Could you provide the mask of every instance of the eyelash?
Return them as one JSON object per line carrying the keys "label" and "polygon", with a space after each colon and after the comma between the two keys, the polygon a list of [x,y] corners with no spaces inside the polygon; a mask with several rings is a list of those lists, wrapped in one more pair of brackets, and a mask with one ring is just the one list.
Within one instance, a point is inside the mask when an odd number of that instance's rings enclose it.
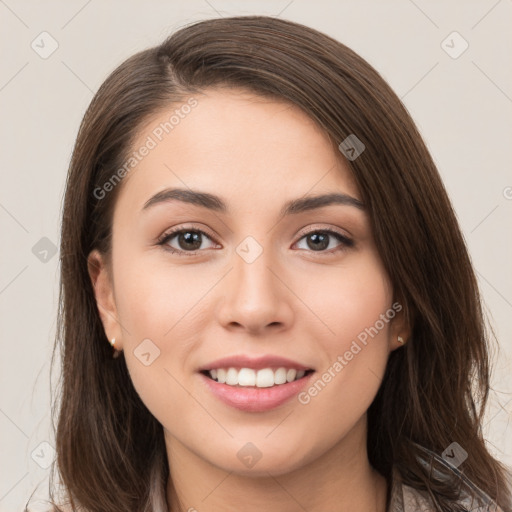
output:
{"label": "eyelash", "polygon": [[[166,244],[173,238],[173,237],[182,233],[190,232],[199,233],[205,236],[214,242],[215,242],[213,237],[201,229],[191,227],[189,228],[179,228],[163,234],[157,241],[157,245],[161,245],[166,250],[179,256],[194,256],[203,250],[189,251],[178,250]],[[340,245],[335,248],[330,250],[314,251],[312,250],[307,252],[332,254],[341,251],[346,250],[354,246],[354,241],[350,239],[338,232],[330,229],[322,229],[316,228],[302,234],[298,241],[299,241],[311,234],[319,233],[331,235],[340,242]]]}

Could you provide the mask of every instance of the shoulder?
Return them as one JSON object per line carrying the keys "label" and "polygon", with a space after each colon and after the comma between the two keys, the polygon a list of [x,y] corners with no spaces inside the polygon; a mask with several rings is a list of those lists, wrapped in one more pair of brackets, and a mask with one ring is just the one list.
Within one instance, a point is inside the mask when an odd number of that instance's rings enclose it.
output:
{"label": "shoulder", "polygon": [[[480,489],[455,467],[448,463],[438,455],[425,448],[422,448],[428,456],[421,460],[426,465],[438,481],[443,480],[455,482],[460,495],[455,501],[451,502],[454,510],[469,510],[475,512],[504,512],[484,491]],[[394,466],[392,472],[392,477],[388,512],[434,512],[436,509],[428,492],[423,490],[417,489],[403,482],[398,467]]]}
{"label": "shoulder", "polygon": [[[389,512],[434,512],[437,510],[427,493],[404,484],[401,484],[396,490],[392,501],[389,508]],[[466,495],[452,503],[453,510],[462,510],[474,512],[504,512],[493,500],[474,495],[472,496]]]}

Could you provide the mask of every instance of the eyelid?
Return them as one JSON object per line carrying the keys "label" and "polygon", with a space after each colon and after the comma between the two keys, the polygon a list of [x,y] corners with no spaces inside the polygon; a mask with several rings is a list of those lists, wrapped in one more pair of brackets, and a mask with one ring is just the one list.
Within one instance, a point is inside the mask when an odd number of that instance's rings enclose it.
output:
{"label": "eyelid", "polygon": [[212,239],[215,239],[215,235],[206,228],[199,224],[195,224],[191,222],[192,223],[186,223],[167,229],[163,234],[158,237],[158,240],[160,240],[171,234],[174,234],[183,231],[188,230],[201,232],[205,234]]}
{"label": "eyelid", "polygon": [[353,242],[350,235],[342,233],[339,228],[320,226],[322,225],[310,225],[302,231],[299,231],[299,239],[308,234],[316,232],[324,232],[337,234],[345,240]]}

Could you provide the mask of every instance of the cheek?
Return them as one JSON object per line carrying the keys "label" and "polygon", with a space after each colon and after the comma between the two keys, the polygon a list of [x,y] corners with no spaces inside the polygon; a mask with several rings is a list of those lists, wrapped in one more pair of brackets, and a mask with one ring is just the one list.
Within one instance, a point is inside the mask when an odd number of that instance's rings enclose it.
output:
{"label": "cheek", "polygon": [[142,401],[155,418],[164,425],[169,423],[169,408],[171,403],[173,411],[186,411],[188,394],[184,391],[180,368],[186,366],[190,352],[190,345],[194,335],[194,328],[204,319],[198,316],[195,306],[205,292],[190,273],[177,271],[165,266],[153,265],[149,271],[133,260],[122,262],[117,268],[116,301],[119,319],[123,327],[123,347],[126,363],[133,385]]}
{"label": "cheek", "polygon": [[116,272],[116,301],[119,318],[129,334],[125,334],[126,340],[133,344],[144,338],[153,338],[166,345],[169,339],[176,338],[176,332],[180,333],[179,339],[186,342],[188,335],[184,331],[192,322],[197,329],[196,323],[199,319],[197,312],[201,310],[202,300],[217,279],[207,271],[199,274],[192,265],[173,266],[160,262],[153,262],[150,269],[142,265],[143,257],[138,262],[135,258],[131,260],[120,261]]}
{"label": "cheek", "polygon": [[330,281],[338,283],[336,287],[331,286],[328,293],[309,295],[310,304],[314,304],[323,322],[317,330],[316,336],[317,342],[325,357],[310,388],[306,389],[299,401],[308,408],[314,418],[318,413],[323,416],[327,407],[332,422],[327,421],[323,428],[333,428],[333,434],[342,422],[349,426],[366,412],[377,392],[384,374],[389,354],[389,333],[390,323],[395,314],[392,304],[392,290],[387,275],[373,253],[357,259],[357,263],[332,273]]}
{"label": "cheek", "polygon": [[390,308],[392,297],[388,283],[382,273],[375,268],[369,268],[366,272],[358,276],[354,275],[347,280],[340,297],[338,310],[338,314],[335,318],[335,328],[344,342],[358,340],[364,342],[368,330],[377,323],[379,335],[387,335],[388,323],[378,322],[381,316]]}
{"label": "cheek", "polygon": [[[316,282],[319,286],[311,286],[315,281],[315,277],[309,273],[308,278],[301,285],[302,294],[303,298],[317,318],[321,320],[322,338],[329,347],[329,353],[333,350],[343,351],[349,348],[352,341],[359,336],[363,339],[367,329],[373,326],[386,311],[391,307],[392,297],[392,288],[386,273],[375,253],[371,250],[356,255],[345,265],[337,267],[331,267],[316,276]],[[388,322],[383,327],[379,321],[379,334],[387,334]]]}
{"label": "cheek", "polygon": [[186,404],[187,396],[178,382],[183,382],[181,372],[192,364],[189,359],[197,343],[198,334],[202,332],[211,317],[206,312],[207,305],[206,294],[219,279],[206,268],[202,273],[195,270],[193,265],[171,266],[167,263],[153,263],[149,271],[142,255],[138,260],[134,258],[119,259],[114,263],[116,290],[115,288],[118,318],[123,328],[123,346],[126,362],[133,384],[144,403],[160,421],[166,405],[171,401],[177,409]]}

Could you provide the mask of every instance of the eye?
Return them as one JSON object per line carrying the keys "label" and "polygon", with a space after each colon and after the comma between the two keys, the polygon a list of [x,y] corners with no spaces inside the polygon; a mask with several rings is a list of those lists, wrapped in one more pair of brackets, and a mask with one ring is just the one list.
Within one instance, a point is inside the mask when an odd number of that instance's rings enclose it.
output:
{"label": "eye", "polygon": [[[213,238],[203,230],[196,228],[180,228],[166,233],[156,242],[172,253],[182,256],[194,256],[201,250],[213,248],[217,245],[213,242]],[[329,229],[314,229],[303,235],[295,245],[297,245],[304,239],[306,243],[306,247],[297,247],[302,250],[309,250],[313,252],[334,253],[354,246],[354,241],[336,231]],[[205,239],[211,242],[210,246],[204,246]],[[333,241],[338,243],[336,246]]]}
{"label": "eye", "polygon": [[[176,229],[166,233],[158,240],[158,245],[164,246],[166,250],[179,255],[192,255],[196,254],[196,251],[207,248],[211,248],[215,245],[206,248],[203,244],[205,239],[212,241],[211,237],[202,230],[194,228],[182,228],[180,229]],[[174,247],[171,243],[174,242]]]}
{"label": "eye", "polygon": [[[315,229],[302,236],[298,243],[303,239],[306,241],[306,245],[305,249],[310,249],[314,252],[336,252],[354,246],[354,241],[336,231],[328,229]],[[331,243],[334,239],[339,243],[333,247]],[[302,249],[304,248],[298,247]]]}

